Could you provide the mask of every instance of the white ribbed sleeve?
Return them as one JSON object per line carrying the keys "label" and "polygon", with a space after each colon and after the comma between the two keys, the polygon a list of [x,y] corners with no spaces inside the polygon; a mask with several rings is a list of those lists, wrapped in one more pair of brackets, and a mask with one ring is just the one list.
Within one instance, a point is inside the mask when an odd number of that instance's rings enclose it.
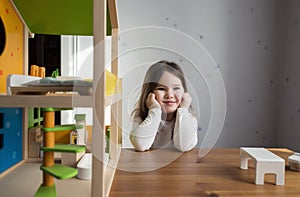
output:
{"label": "white ribbed sleeve", "polygon": [[160,108],[153,108],[149,110],[148,115],[144,121],[143,120],[142,122],[140,118],[135,118],[132,128],[130,136],[130,140],[135,149],[139,151],[144,151],[150,149],[153,143],[161,121],[161,115],[162,113]]}
{"label": "white ribbed sleeve", "polygon": [[173,136],[174,146],[179,150],[183,152],[188,151],[195,147],[196,145],[198,140],[197,135],[197,129],[198,127],[196,118],[192,115],[190,114],[186,108],[178,108],[176,118],[174,132]]}

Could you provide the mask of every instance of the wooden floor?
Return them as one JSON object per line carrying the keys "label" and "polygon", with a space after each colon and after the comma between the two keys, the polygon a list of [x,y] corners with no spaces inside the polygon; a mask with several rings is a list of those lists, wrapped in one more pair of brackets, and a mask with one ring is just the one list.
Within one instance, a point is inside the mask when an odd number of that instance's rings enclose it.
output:
{"label": "wooden floor", "polygon": [[[300,172],[290,171],[286,161],[286,168],[285,175],[286,177],[284,186],[275,186],[275,175],[267,174],[265,177],[265,185],[254,185],[254,170],[251,163],[249,170],[241,170],[240,167],[239,149],[213,149],[203,159],[199,160],[198,155],[198,150],[194,150],[177,156],[172,152],[169,154],[177,158],[167,166],[147,172],[131,172],[137,169],[136,171],[142,171],[140,166],[153,166],[161,161],[166,164],[166,160],[171,159],[164,156],[159,159],[155,159],[149,152],[140,153],[132,151],[127,151],[123,150],[119,164],[119,168],[116,172],[110,195],[111,197],[142,196],[204,196],[217,197],[224,196],[228,197],[237,196],[268,196],[272,197],[277,196],[300,197]],[[285,149],[271,150],[276,154],[287,160],[287,157],[293,153]]]}

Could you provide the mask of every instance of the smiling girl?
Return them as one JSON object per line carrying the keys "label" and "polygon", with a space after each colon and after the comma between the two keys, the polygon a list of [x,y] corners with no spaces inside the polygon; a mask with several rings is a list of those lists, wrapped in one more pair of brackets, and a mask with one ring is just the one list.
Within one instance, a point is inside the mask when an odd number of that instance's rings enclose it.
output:
{"label": "smiling girl", "polygon": [[140,97],[136,107],[133,112],[133,124],[130,136],[131,143],[137,151],[143,151],[151,149],[173,147],[183,152],[188,151],[197,145],[197,120],[190,112],[192,99],[187,90],[185,79],[182,69],[175,63],[166,61],[160,61],[151,66],[146,73]]}

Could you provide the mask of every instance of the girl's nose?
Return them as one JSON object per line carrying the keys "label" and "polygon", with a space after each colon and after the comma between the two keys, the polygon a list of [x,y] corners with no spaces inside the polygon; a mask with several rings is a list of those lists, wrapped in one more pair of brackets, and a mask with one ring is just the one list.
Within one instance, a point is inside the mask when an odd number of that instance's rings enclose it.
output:
{"label": "girl's nose", "polygon": [[168,98],[173,98],[174,97],[174,93],[173,93],[172,89],[168,89],[166,92],[166,93],[165,97]]}

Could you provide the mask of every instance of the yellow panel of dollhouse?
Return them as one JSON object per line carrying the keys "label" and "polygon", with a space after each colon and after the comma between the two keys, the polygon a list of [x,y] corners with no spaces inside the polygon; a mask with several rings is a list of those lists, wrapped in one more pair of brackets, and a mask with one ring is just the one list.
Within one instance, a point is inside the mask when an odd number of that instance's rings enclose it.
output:
{"label": "yellow panel of dollhouse", "polygon": [[3,52],[0,55],[0,93],[6,93],[6,79],[9,74],[23,74],[23,70],[24,62],[23,58],[24,44],[24,27],[20,19],[16,13],[9,0],[0,0],[0,17],[3,23],[4,27],[4,31],[6,39],[0,41],[5,43]]}

